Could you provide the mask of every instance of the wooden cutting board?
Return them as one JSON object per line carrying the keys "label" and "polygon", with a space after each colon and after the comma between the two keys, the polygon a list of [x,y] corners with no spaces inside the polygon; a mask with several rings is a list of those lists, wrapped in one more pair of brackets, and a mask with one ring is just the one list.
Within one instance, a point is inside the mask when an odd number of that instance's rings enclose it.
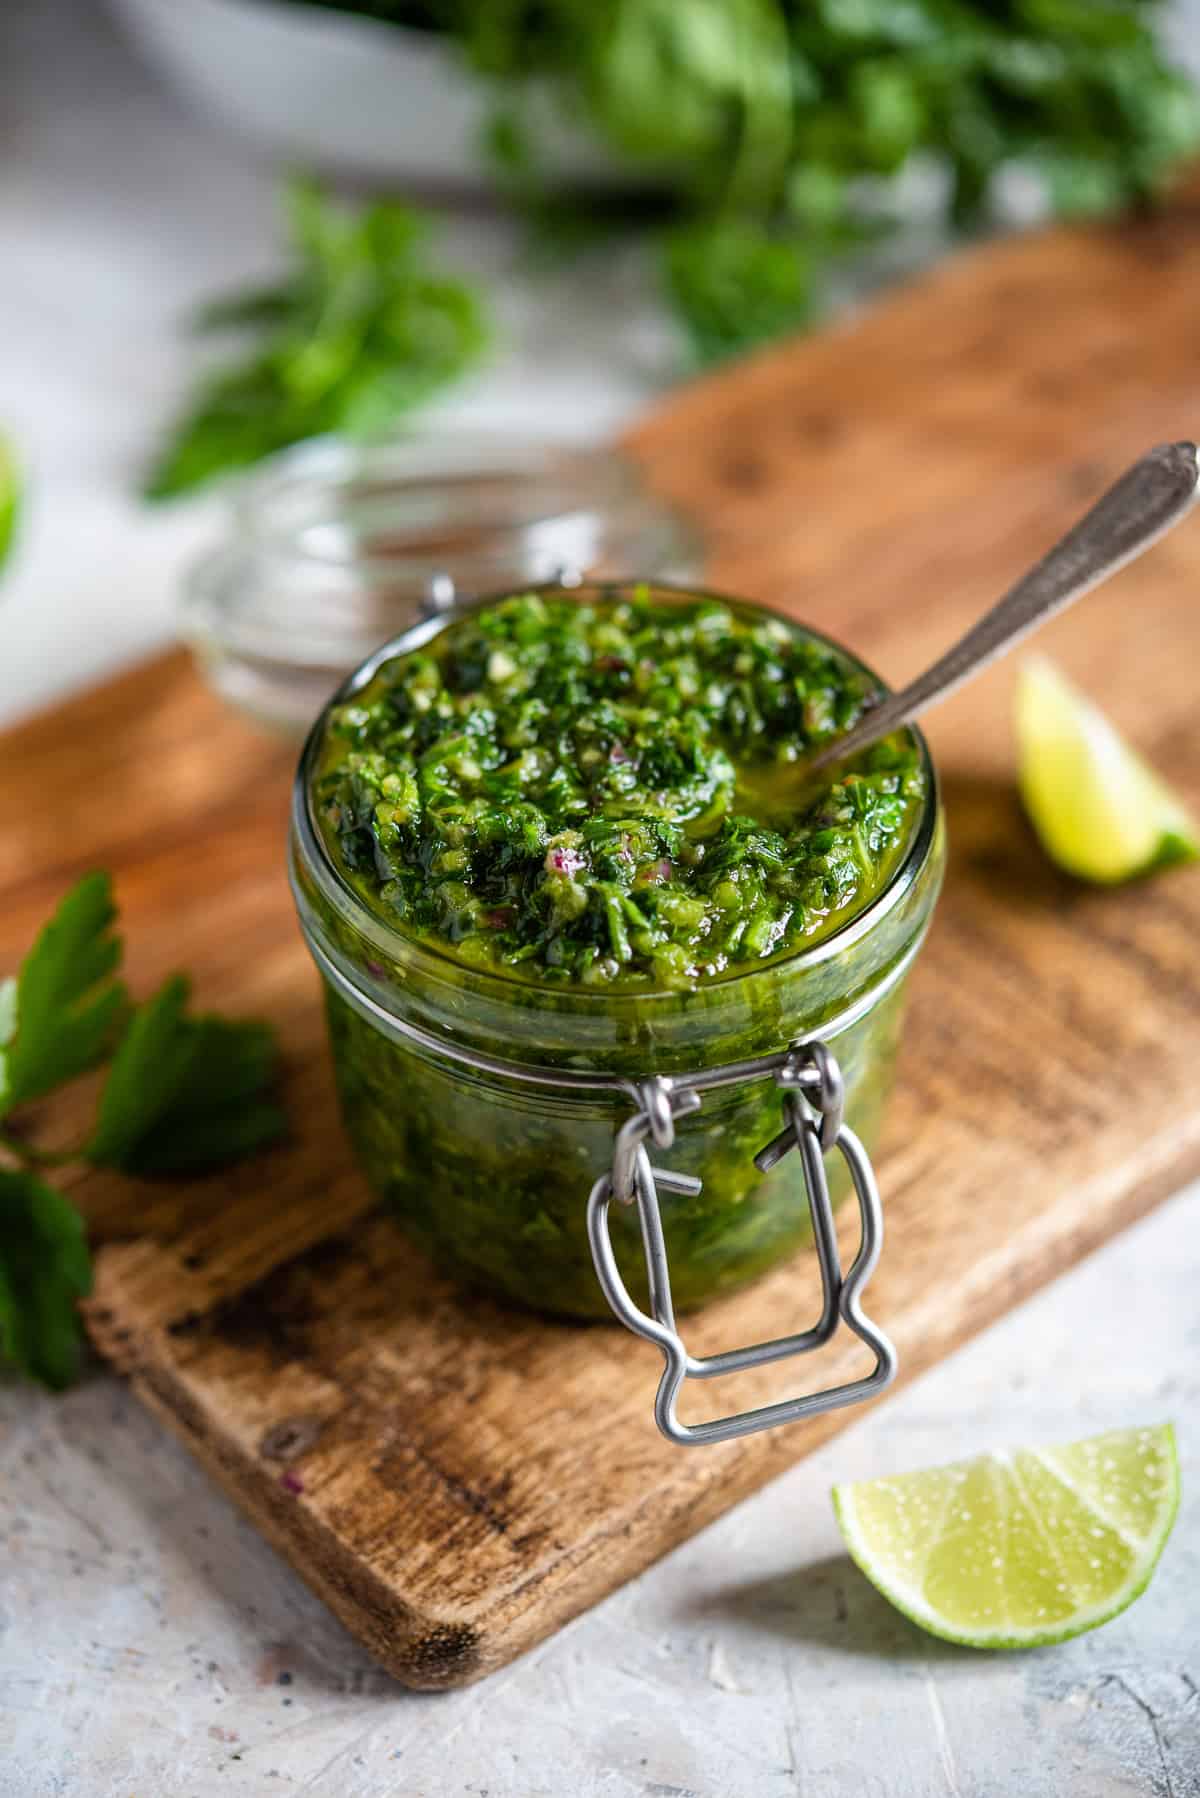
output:
{"label": "wooden cutting board", "polygon": [[[314,975],[295,929],[282,864],[290,752],[237,721],[173,655],[87,694],[0,739],[0,967],[10,966],[65,885],[91,865],[112,867],[129,936],[129,975],[142,992],[172,966],[192,969],[203,1005],[271,1017],[284,1044],[294,1141],[234,1173],[163,1189],[90,1174],[75,1187],[102,1242],[89,1324],[96,1342],[341,1617],[403,1682],[445,1688],[486,1674],[564,1623],[824,1439],[848,1414],[714,1449],[680,1451],[658,1438],[650,1418],[658,1355],[616,1329],[558,1327],[454,1294],[374,1209],[336,1121]],[[928,659],[1143,446],[1200,428],[1200,213],[1186,205],[1156,224],[1047,234],[961,257],[835,332],[780,348],[671,397],[628,441],[655,486],[689,509],[709,534],[712,583],[780,604],[841,636],[897,681]],[[1008,716],[1011,670],[1002,667],[945,709],[931,730],[944,774],[952,847],[948,887],[914,983],[911,1019],[881,1169],[889,1235],[869,1306],[897,1338],[905,1376],[918,1372],[1200,1169],[1200,871],[1113,893],[1087,891],[1054,874],[1033,843],[1014,798]],[[1200,803],[1200,521],[1045,634],[1049,648]],[[711,1309],[689,1327],[696,1353],[789,1330],[811,1305],[811,1269],[799,1265]],[[796,1367],[747,1374],[699,1397],[728,1409],[794,1390]],[[74,1098],[36,1120],[52,1136],[70,1131]],[[854,1358],[838,1346],[819,1372],[844,1377]]]}

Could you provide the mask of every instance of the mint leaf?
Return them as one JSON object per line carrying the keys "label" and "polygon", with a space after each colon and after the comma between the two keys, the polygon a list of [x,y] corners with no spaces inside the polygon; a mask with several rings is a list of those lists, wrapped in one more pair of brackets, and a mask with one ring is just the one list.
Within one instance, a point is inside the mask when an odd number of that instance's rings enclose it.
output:
{"label": "mint leaf", "polygon": [[121,942],[111,931],[115,916],[109,875],[98,871],[84,877],[65,897],[23,961],[15,986],[7,981],[0,995],[0,1117],[17,1105],[38,1097],[93,1067],[104,1055],[128,1003],[124,985],[112,978],[121,958]]}
{"label": "mint leaf", "polygon": [[183,975],[174,975],[136,1012],[114,1058],[100,1103],[96,1127],[82,1154],[89,1162],[140,1174],[195,1171],[236,1158],[279,1138],[285,1126],[284,1113],[266,1095],[278,1066],[274,1035],[265,1024],[187,1015],[189,984]]}
{"label": "mint leaf", "polygon": [[91,1268],[82,1218],[70,1202],[31,1172],[0,1171],[0,1356],[49,1388],[60,1389],[68,1385],[78,1372],[80,1333],[76,1302],[91,1289]]}

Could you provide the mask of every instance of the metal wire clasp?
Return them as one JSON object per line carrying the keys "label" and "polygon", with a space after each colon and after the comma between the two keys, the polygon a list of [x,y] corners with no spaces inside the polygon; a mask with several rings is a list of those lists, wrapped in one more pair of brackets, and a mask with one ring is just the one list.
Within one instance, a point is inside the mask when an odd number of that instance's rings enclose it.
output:
{"label": "metal wire clasp", "polygon": [[[737,1066],[738,1080],[772,1076],[781,1090],[784,1129],[755,1156],[755,1166],[766,1173],[793,1151],[800,1156],[822,1286],[822,1307],[816,1323],[804,1332],[703,1358],[690,1356],[675,1324],[658,1189],[694,1194],[701,1190],[700,1180],[651,1166],[646,1141],[665,1151],[673,1145],[676,1119],[700,1107],[700,1085],[718,1084],[709,1076],[693,1081],[658,1076],[635,1085],[638,1108],[617,1130],[611,1171],[595,1182],[588,1201],[587,1227],[597,1277],[614,1314],[628,1329],[659,1347],[666,1362],[655,1400],[655,1418],[662,1433],[677,1444],[694,1445],[729,1440],[861,1401],[883,1389],[894,1377],[897,1359],[891,1342],[861,1311],[861,1294],[878,1260],[883,1234],[882,1208],[869,1156],[843,1119],[844,1085],[837,1061],[824,1044],[811,1042],[795,1047],[781,1062],[777,1056]],[[678,1421],[675,1408],[685,1378],[709,1378],[807,1353],[830,1340],[840,1319],[872,1350],[876,1363],[870,1374],[856,1381],[689,1427]],[[618,1268],[608,1227],[608,1207],[612,1201],[637,1206],[645,1254],[651,1310],[649,1316],[632,1301]],[[848,1273],[842,1273],[824,1157],[836,1147],[846,1162],[859,1203],[860,1248]]]}

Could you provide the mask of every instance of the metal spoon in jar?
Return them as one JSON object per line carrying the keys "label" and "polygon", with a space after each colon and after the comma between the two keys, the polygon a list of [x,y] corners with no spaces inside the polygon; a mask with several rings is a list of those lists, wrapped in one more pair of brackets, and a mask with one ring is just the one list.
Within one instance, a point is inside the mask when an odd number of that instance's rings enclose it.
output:
{"label": "metal spoon in jar", "polygon": [[904,689],[879,701],[847,732],[825,745],[802,768],[806,777],[865,748],[919,716],[1013,646],[1044,621],[1104,581],[1141,554],[1185,516],[1195,500],[1200,476],[1197,447],[1189,441],[1156,446],[1129,468],[1103,496],[956,644]]}

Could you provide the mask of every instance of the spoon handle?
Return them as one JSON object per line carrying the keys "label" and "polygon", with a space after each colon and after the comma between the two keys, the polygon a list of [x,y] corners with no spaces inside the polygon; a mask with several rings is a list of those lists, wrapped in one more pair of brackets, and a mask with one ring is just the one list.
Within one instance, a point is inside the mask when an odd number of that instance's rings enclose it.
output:
{"label": "spoon handle", "polygon": [[1135,463],[1008,593],[935,663],[908,686],[870,709],[853,728],[821,749],[806,765],[806,774],[840,760],[909,723],[1019,641],[1042,622],[1120,570],[1184,517],[1195,499],[1200,473],[1197,447],[1188,441],[1157,446]]}

